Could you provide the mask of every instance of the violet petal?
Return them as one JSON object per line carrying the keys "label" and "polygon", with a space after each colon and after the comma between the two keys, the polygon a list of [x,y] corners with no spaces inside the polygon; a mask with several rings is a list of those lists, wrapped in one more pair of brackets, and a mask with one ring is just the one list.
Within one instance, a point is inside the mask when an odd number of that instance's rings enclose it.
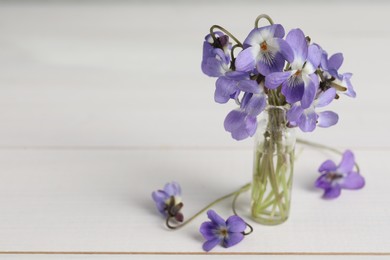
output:
{"label": "violet petal", "polygon": [[336,186],[326,189],[324,195],[323,193],[323,198],[328,199],[332,199],[336,198],[340,195],[341,191],[341,190],[340,186],[336,185]]}
{"label": "violet petal", "polygon": [[233,246],[237,244],[243,240],[244,236],[242,233],[229,233],[227,238],[224,239],[223,246],[227,248]]}
{"label": "violet petal", "polygon": [[318,126],[321,127],[326,128],[334,125],[337,124],[339,118],[337,114],[335,112],[331,111],[324,111],[318,113]]}
{"label": "violet petal", "polygon": [[338,170],[342,173],[348,173],[352,171],[354,166],[355,162],[354,154],[349,150],[346,150],[343,155],[342,159],[338,167]]}
{"label": "violet petal", "polygon": [[220,238],[214,238],[214,239],[206,241],[203,245],[202,247],[204,251],[208,252],[221,242],[223,240]]}
{"label": "violet petal", "polygon": [[227,219],[226,224],[229,232],[244,232],[246,228],[246,224],[242,218],[238,216],[234,215],[232,216],[231,216]]}
{"label": "violet petal", "polygon": [[345,178],[341,184],[340,182],[340,186],[345,189],[360,189],[365,186],[365,181],[364,179],[359,173],[355,172],[351,172]]}

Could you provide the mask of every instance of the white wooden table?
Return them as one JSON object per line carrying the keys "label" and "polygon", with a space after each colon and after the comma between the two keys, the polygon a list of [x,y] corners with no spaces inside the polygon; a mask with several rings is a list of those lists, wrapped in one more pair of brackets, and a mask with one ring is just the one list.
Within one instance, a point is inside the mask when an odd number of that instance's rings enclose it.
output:
{"label": "white wooden table", "polygon": [[[368,184],[361,191],[344,191],[338,200],[325,201],[320,198],[322,191],[313,187],[319,164],[330,157],[337,161],[339,157],[320,151],[298,147],[299,158],[296,165],[291,216],[285,224],[273,227],[254,224],[255,231],[237,246],[227,249],[216,247],[212,252],[218,260],[243,255],[257,260],[259,254],[270,259],[326,259],[330,255],[343,259],[371,259],[373,255],[390,258],[390,196],[389,79],[390,42],[389,15],[390,5],[385,2],[336,2],[317,4],[306,2],[257,3],[207,2],[117,2],[43,3],[0,3],[0,259],[50,259],[54,258],[87,259],[93,257],[105,259],[144,259],[165,258],[182,259],[182,255],[195,259],[204,254],[201,248],[203,240],[198,230],[201,223],[207,219],[205,214],[181,230],[172,232],[166,229],[151,199],[151,192],[174,180],[182,184],[185,216],[189,216],[212,200],[234,190],[251,180],[252,140],[236,143],[223,129],[223,119],[233,106],[221,106],[213,102],[214,81],[200,72],[201,49],[203,38],[212,24],[219,23],[243,40],[258,13],[267,13],[288,29],[299,27],[331,53],[342,51],[345,57],[343,71],[354,72],[353,82],[358,95],[356,99],[343,98],[330,106],[341,115],[339,125],[299,137],[344,149],[352,148]],[[213,207],[224,217],[231,215],[230,200]],[[239,213],[248,220],[248,195],[240,197]]]}

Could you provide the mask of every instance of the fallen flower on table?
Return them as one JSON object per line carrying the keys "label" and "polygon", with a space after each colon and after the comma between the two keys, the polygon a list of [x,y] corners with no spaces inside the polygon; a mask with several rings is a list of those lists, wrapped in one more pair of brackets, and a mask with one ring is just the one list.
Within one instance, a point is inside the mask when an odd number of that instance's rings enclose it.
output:
{"label": "fallen flower on table", "polygon": [[237,244],[243,240],[245,234],[244,232],[246,228],[247,224],[239,216],[235,215],[229,217],[226,221],[222,218],[213,210],[209,210],[207,213],[208,217],[211,221],[207,221],[202,224],[199,231],[207,241],[203,245],[203,249],[208,252],[212,249],[217,245],[222,243],[222,247],[223,246],[227,248],[233,246]]}
{"label": "fallen flower on table", "polygon": [[319,171],[322,175],[316,180],[315,185],[316,187],[324,189],[325,191],[322,198],[329,199],[333,199],[338,197],[341,193],[341,189],[350,189],[354,190],[363,188],[365,184],[365,180],[360,174],[358,170],[354,171],[355,161],[354,154],[350,150],[346,150],[343,154],[342,160],[338,166],[331,160],[327,160],[320,166]]}
{"label": "fallen flower on table", "polygon": [[165,185],[163,190],[157,190],[152,193],[152,197],[156,204],[156,206],[160,213],[165,217],[173,218],[181,223],[183,220],[183,215],[180,211],[183,206],[180,196],[181,196],[181,188],[179,184],[175,182],[172,182]]}

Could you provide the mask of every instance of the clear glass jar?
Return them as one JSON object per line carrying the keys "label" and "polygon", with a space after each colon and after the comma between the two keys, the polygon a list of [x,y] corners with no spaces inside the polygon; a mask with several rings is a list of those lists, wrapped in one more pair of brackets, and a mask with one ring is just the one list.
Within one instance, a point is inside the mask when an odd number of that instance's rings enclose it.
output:
{"label": "clear glass jar", "polygon": [[264,111],[259,121],[255,139],[254,154],[253,175],[251,201],[251,214],[253,219],[257,222],[267,225],[276,225],[285,222],[289,216],[293,176],[295,143],[296,143],[295,129],[287,127],[286,108],[279,106],[271,106]]}

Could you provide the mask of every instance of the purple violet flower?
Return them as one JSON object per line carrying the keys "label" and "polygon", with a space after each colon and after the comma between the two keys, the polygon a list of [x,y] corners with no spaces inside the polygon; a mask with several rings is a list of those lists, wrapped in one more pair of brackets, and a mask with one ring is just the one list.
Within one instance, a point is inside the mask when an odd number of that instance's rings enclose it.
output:
{"label": "purple violet flower", "polygon": [[332,84],[336,84],[343,87],[345,87],[348,89],[342,94],[344,94],[351,97],[356,97],[356,93],[353,88],[350,78],[352,77],[352,73],[343,73],[345,74],[341,74],[339,78],[336,78],[333,82],[332,80]]}
{"label": "purple violet flower", "polygon": [[338,71],[342,64],[344,59],[342,53],[338,53],[334,54],[328,59],[328,55],[326,51],[323,51],[320,64],[321,68],[328,74],[323,76],[327,77],[325,78],[330,78],[332,77],[337,78],[342,76],[338,74]]}
{"label": "purple violet flower", "polygon": [[229,217],[226,221],[219,216],[215,211],[209,210],[207,213],[208,217],[211,221],[204,222],[201,226],[199,231],[207,241],[203,245],[203,250],[207,251],[207,252],[214,248],[218,244],[222,243],[223,246],[227,248],[235,245],[241,241],[244,237],[244,232],[246,228],[246,223],[238,216],[234,215]]}
{"label": "purple violet flower", "polygon": [[230,57],[231,44],[229,41],[229,37],[221,32],[215,32],[216,42],[210,34],[206,36],[203,46],[203,56],[201,66],[203,73],[209,76],[213,77],[217,77],[221,76],[225,74],[225,72],[229,71]]}
{"label": "purple violet flower", "polygon": [[320,127],[326,128],[335,125],[338,121],[338,116],[335,112],[329,111],[325,111],[317,113],[315,109],[319,107],[323,107],[329,104],[334,99],[336,95],[336,91],[333,87],[324,92],[320,93],[318,97],[309,107],[304,109],[301,105],[297,104],[297,103],[293,105],[287,113],[287,118],[291,126],[298,126],[304,132],[313,132],[317,125]]}
{"label": "purple violet flower", "polygon": [[222,76],[219,77],[216,82],[216,88],[214,96],[215,101],[222,104],[227,102],[231,99],[236,99],[241,91],[252,93],[260,93],[259,84],[254,80],[250,80],[249,74],[245,72],[231,71]]}
{"label": "purple violet flower", "polygon": [[262,84],[257,86],[256,91],[251,92],[252,90],[247,89],[247,91],[242,98],[240,108],[231,111],[226,117],[224,123],[224,127],[226,131],[230,132],[233,138],[237,140],[242,140],[246,138],[255,134],[257,127],[257,116],[265,109],[267,102],[267,97],[264,92]]}
{"label": "purple violet flower", "polygon": [[294,58],[290,65],[291,70],[284,72],[276,72],[266,76],[265,81],[266,88],[275,89],[281,85],[282,85],[282,93],[290,104],[300,101],[303,108],[308,108],[313,101],[319,86],[319,80],[315,72],[321,62],[322,51],[318,45],[313,44],[309,46],[304,34],[301,29],[293,29],[288,34],[286,38],[287,43],[290,45],[294,53]]}
{"label": "purple violet flower", "polygon": [[183,215],[179,212],[183,206],[180,196],[181,196],[181,188],[179,184],[175,182],[172,182],[165,185],[163,190],[157,190],[152,193],[152,197],[156,204],[158,211],[165,217],[174,217],[177,221],[182,222],[183,220]]}
{"label": "purple violet flower", "polygon": [[285,33],[283,26],[279,24],[276,24],[254,29],[249,33],[243,44],[245,49],[239,53],[235,61],[236,70],[241,71],[251,71],[256,67],[259,73],[265,76],[273,72],[277,72],[282,71],[286,60],[291,62],[293,58],[293,53],[291,47],[282,38],[284,37]]}
{"label": "purple violet flower", "polygon": [[319,171],[322,175],[316,180],[315,185],[316,187],[324,189],[325,191],[322,197],[326,199],[330,199],[337,198],[340,194],[342,189],[350,189],[354,190],[363,188],[365,184],[364,178],[357,172],[353,170],[355,164],[355,160],[354,155],[350,150],[346,150],[343,155],[342,160],[338,166],[331,160],[326,161],[320,166]]}
{"label": "purple violet flower", "polygon": [[336,86],[337,90],[339,87],[337,86],[345,87],[346,91],[341,92],[344,94],[351,97],[356,97],[356,93],[353,88],[350,78],[352,77],[352,73],[339,74],[338,71],[342,64],[344,59],[342,53],[333,54],[328,60],[328,56],[327,52],[323,51],[320,65],[324,72],[324,76],[327,81],[330,81],[330,86]]}

